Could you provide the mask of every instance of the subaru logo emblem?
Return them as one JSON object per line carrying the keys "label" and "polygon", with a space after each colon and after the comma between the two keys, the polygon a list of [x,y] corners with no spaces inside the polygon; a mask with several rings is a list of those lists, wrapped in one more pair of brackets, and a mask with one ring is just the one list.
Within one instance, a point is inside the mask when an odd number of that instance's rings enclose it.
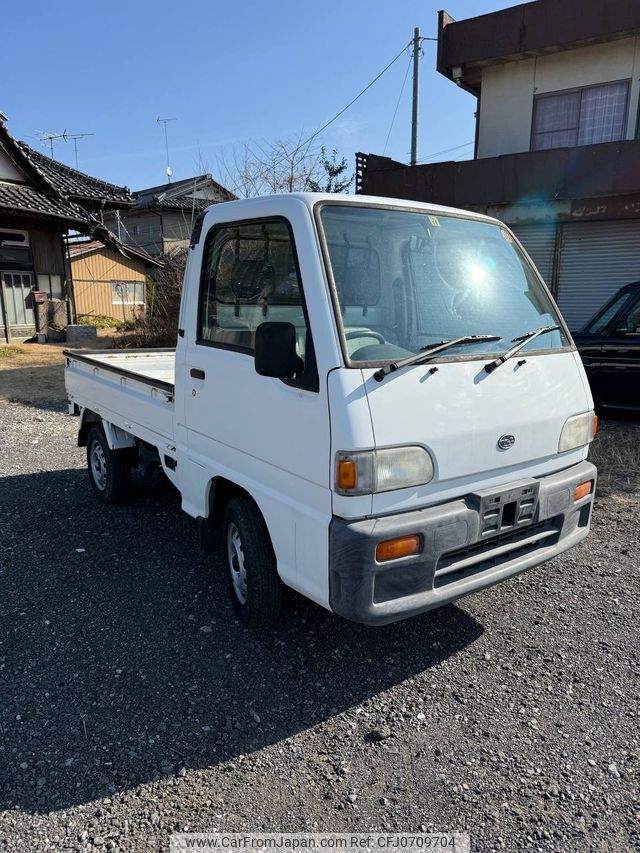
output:
{"label": "subaru logo emblem", "polygon": [[498,439],[497,444],[498,448],[502,450],[507,450],[511,448],[515,443],[515,436],[511,434],[504,434]]}

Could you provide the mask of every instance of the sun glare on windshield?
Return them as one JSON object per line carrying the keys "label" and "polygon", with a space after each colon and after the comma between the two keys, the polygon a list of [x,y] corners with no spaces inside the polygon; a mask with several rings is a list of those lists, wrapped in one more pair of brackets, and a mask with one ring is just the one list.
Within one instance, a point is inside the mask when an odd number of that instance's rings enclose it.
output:
{"label": "sun glare on windshield", "polygon": [[[346,353],[350,362],[372,364],[409,357],[436,342],[470,336],[499,336],[499,341],[480,340],[464,347],[465,358],[505,351],[512,339],[538,327],[558,324],[559,318],[553,303],[512,236],[501,226],[488,222],[460,217],[423,214],[409,210],[394,210],[354,205],[337,205],[326,203],[319,210],[339,306]],[[531,345],[546,350],[569,345],[560,329]],[[463,350],[453,347],[443,357],[459,356]]]}

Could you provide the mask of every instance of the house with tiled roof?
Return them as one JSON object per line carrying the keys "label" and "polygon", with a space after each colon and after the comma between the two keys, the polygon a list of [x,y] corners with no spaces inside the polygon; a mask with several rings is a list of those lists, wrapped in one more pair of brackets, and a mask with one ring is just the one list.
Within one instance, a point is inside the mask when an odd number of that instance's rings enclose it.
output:
{"label": "house with tiled roof", "polygon": [[104,218],[111,229],[123,243],[139,247],[154,256],[187,247],[195,218],[204,209],[212,204],[236,199],[235,195],[212,178],[209,173],[133,192],[134,204],[131,208]]}
{"label": "house with tiled roof", "polygon": [[7,129],[5,117],[0,114],[0,341],[18,337],[28,337],[36,331],[33,291],[44,292],[48,298],[68,301],[70,316],[72,289],[69,263],[64,236],[70,231],[75,231],[113,245],[118,242],[103,223],[106,212],[131,208],[135,202],[128,189],[92,177],[56,161],[12,137]]}

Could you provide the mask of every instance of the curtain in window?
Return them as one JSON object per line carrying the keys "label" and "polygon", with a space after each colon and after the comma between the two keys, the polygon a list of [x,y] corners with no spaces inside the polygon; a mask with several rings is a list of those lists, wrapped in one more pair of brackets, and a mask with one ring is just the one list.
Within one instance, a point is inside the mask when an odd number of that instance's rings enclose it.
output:
{"label": "curtain in window", "polygon": [[576,145],[578,136],[578,128],[580,112],[580,91],[542,97],[536,100],[534,122],[533,149],[537,150]]}
{"label": "curtain in window", "polygon": [[624,81],[585,89],[582,93],[578,139],[578,145],[594,144],[622,139],[625,131],[624,124],[626,113],[628,82]]}

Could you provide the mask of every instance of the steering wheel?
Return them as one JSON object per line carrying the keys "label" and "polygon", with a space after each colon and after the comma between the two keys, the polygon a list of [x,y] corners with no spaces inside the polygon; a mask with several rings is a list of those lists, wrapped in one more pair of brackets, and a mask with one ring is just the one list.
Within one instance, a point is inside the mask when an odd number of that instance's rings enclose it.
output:
{"label": "steering wheel", "polygon": [[345,332],[345,339],[350,340],[363,337],[371,337],[376,339],[380,344],[385,344],[386,340],[383,335],[372,330],[358,329]]}

